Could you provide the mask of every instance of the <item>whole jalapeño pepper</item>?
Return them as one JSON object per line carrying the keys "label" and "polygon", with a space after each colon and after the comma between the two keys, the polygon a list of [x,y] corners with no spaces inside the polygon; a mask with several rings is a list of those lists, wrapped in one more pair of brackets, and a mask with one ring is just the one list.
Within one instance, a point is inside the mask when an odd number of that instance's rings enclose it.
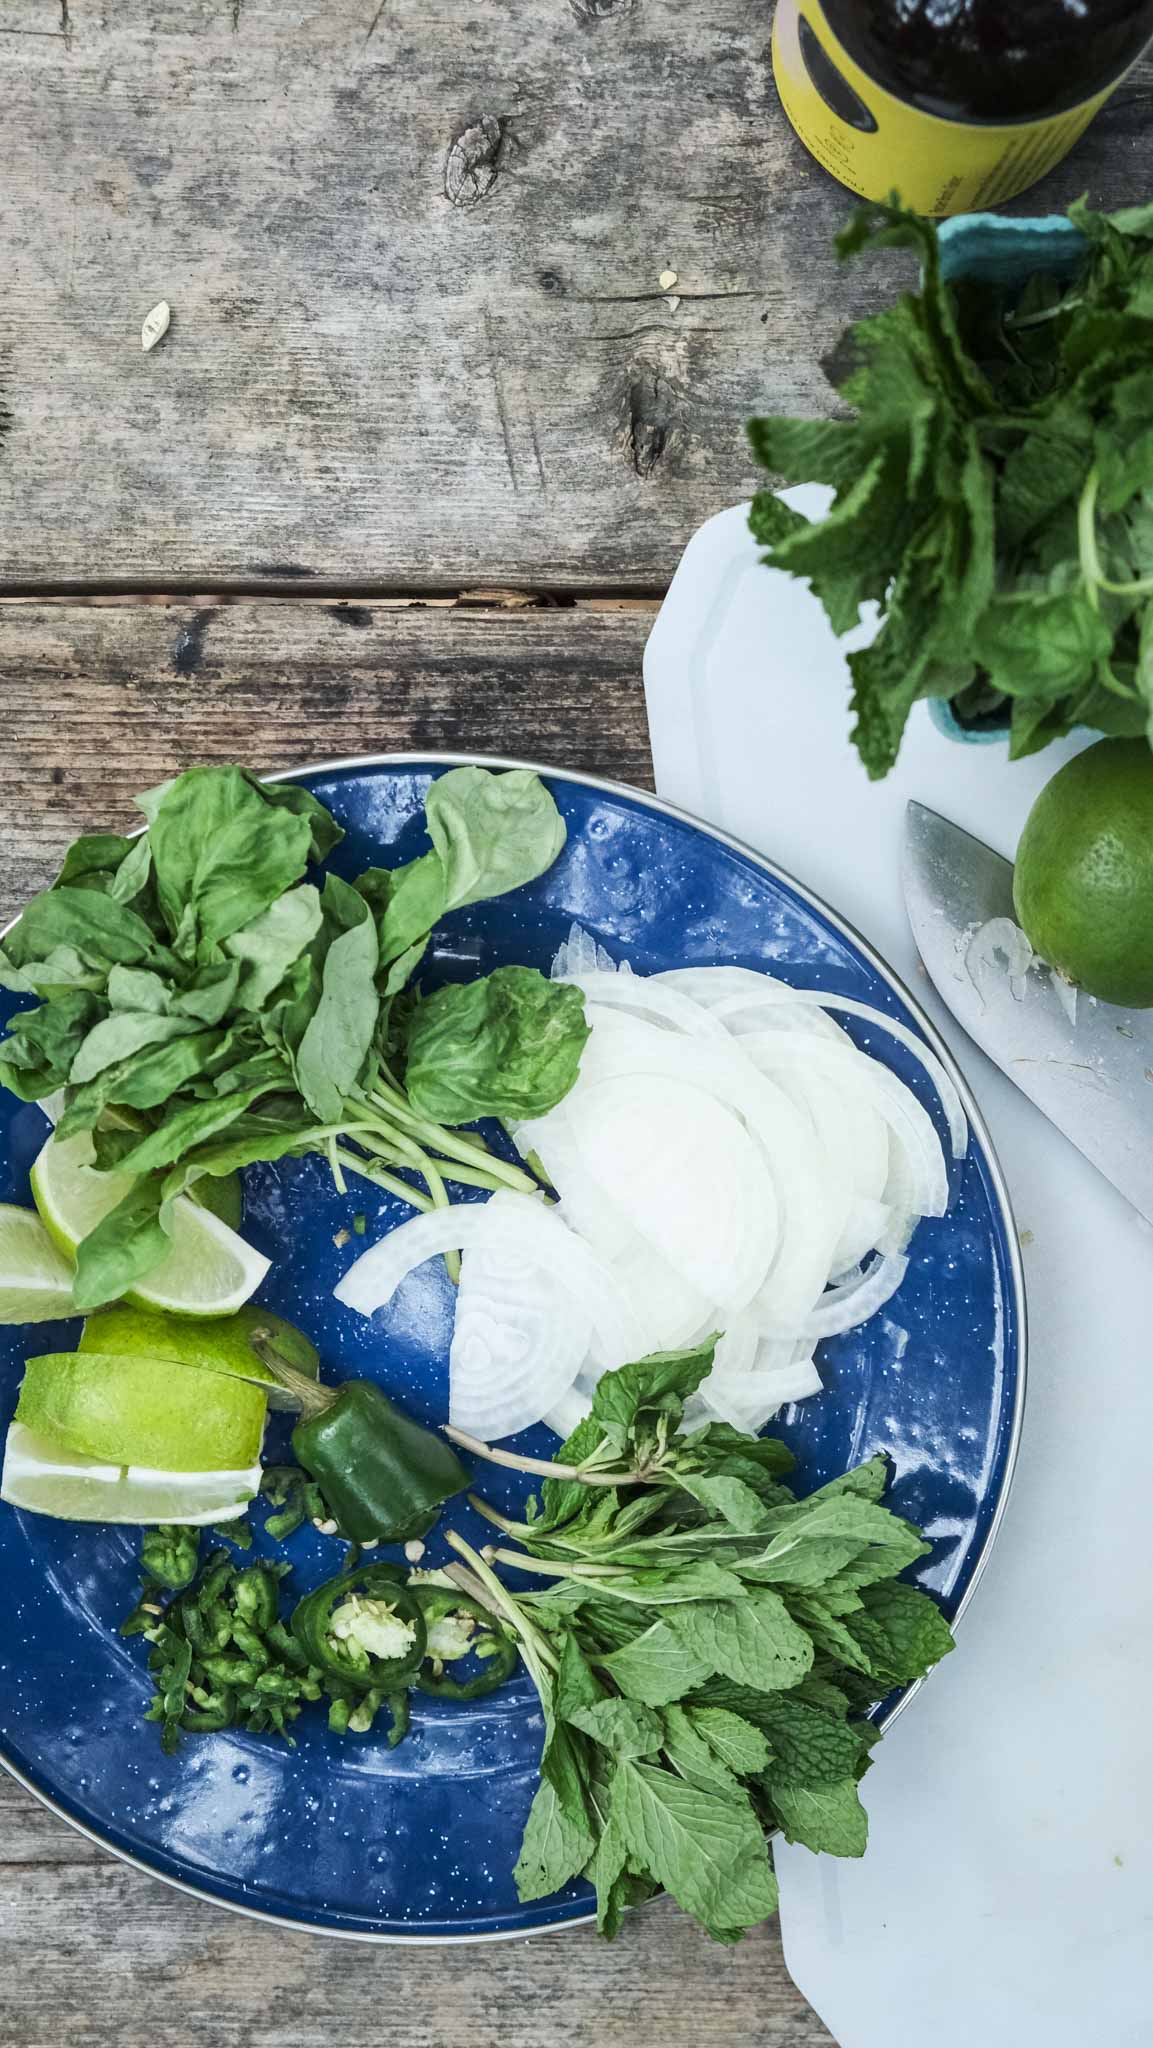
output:
{"label": "whole jalape\u00f1o pepper", "polygon": [[302,1417],[292,1433],[293,1450],[300,1465],[317,1484],[342,1534],[355,1543],[406,1542],[427,1533],[445,1500],[468,1486],[469,1474],[448,1443],[401,1411],[372,1381],[350,1380],[337,1387],[323,1386],[299,1374],[263,1344],[258,1331],[250,1338],[259,1357],[301,1405]]}

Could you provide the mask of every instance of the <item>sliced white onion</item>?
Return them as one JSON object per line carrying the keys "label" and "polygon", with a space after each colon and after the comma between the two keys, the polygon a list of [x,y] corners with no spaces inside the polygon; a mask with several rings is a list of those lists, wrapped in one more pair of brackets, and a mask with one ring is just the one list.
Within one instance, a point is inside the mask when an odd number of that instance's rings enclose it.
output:
{"label": "sliced white onion", "polygon": [[886,1068],[867,1056],[800,1035],[766,1032],[746,1042],[765,1062],[778,1067],[813,1063],[825,1066],[847,1085],[855,1085],[868,1094],[906,1154],[914,1180],[912,1205],[921,1215],[944,1215],[949,1199],[948,1175],[941,1143],[930,1117],[910,1090]]}
{"label": "sliced white onion", "polygon": [[764,1281],[775,1243],[766,1226],[778,1207],[768,1166],[741,1121],[709,1093],[662,1076],[638,1071],[576,1090],[566,1106],[566,1118],[587,1168],[646,1240],[669,1257],[707,1303],[715,1300],[730,1313],[745,1307]]}
{"label": "sliced white onion", "polygon": [[898,1291],[907,1272],[908,1260],[900,1255],[881,1256],[863,1275],[859,1274],[839,1287],[830,1288],[804,1322],[803,1335],[814,1342],[844,1332],[866,1321]]}
{"label": "sliced white onion", "polygon": [[616,963],[609,952],[580,923],[574,922],[570,927],[568,935],[556,952],[551,967],[551,978],[556,979],[576,978],[586,972],[631,972],[626,963]]}
{"label": "sliced white onion", "polygon": [[[726,1325],[724,1314],[693,1286],[686,1274],[638,1235],[627,1250],[613,1260],[613,1270],[634,1311],[646,1330],[650,1350],[672,1350],[682,1348]],[[729,1330],[740,1320],[735,1315],[728,1320]]]}
{"label": "sliced white onion", "polygon": [[727,1044],[729,1035],[724,1025],[715,1019],[707,1008],[683,993],[659,983],[655,977],[599,971],[583,971],[553,978],[569,980],[581,989],[592,1012],[588,1020],[594,1026],[605,1010],[617,1008],[660,1023],[689,1036],[710,1037]]}
{"label": "sliced white onion", "polygon": [[450,1356],[450,1422],[477,1435],[500,1439],[531,1426],[572,1388],[588,1349],[592,1331],[591,1316],[562,1288],[543,1265],[504,1248],[493,1249],[478,1245],[465,1252],[462,1262]]}
{"label": "sliced white onion", "polygon": [[810,1005],[821,1011],[836,1010],[855,1017],[883,1031],[907,1048],[923,1067],[941,1103],[949,1126],[953,1157],[964,1158],[968,1144],[968,1122],[958,1090],[941,1061],[919,1034],[883,1011],[854,999],[817,990],[797,990],[778,983],[769,985],[758,999],[750,990],[727,997],[717,1005],[713,1014],[726,1023],[762,1006],[768,1010]]}
{"label": "sliced white onion", "polygon": [[813,1343],[858,1326],[896,1294],[907,1268],[906,1247],[920,1216],[943,1213],[949,1193],[945,1156],[933,1119],[903,1081],[854,1042],[830,1012],[838,1010],[899,1041],[917,1058],[939,1096],[958,1155],[968,1135],[957,1089],[915,1032],[868,1005],[815,990],[797,990],[752,969],[720,966],[639,977],[574,925],[553,970],[582,989],[590,1033],[574,1088],[548,1115],[511,1127],[515,1143],[549,1178],[560,1204],[511,1193],[414,1218],[358,1260],[337,1290],[338,1298],[368,1315],[384,1304],[414,1267],[450,1248],[465,1252],[450,1356],[453,1421],[493,1440],[543,1419],[565,1436],[588,1411],[601,1375],[629,1360],[718,1337],[712,1369],[686,1408],[685,1428],[717,1417],[752,1433],[783,1406],[818,1391]]}

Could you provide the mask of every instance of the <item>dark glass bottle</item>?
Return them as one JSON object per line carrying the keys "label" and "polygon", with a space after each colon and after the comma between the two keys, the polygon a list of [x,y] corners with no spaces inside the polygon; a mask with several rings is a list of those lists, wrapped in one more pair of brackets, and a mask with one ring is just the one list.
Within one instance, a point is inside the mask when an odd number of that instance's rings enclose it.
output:
{"label": "dark glass bottle", "polygon": [[1009,198],[1046,173],[1070,148],[1153,36],[1153,0],[779,0],[773,36],[774,66],[784,108],[807,146],[841,180],[867,197],[882,198],[894,189],[923,212],[946,213],[988,206]]}

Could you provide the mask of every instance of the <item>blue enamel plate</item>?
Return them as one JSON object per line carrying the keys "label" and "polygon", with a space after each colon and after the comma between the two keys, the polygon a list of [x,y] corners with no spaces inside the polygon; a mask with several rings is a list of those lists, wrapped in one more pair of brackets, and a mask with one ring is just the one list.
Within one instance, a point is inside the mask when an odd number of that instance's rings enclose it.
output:
{"label": "blue enamel plate", "polygon": [[[138,1531],[57,1522],[0,1506],[0,1756],[11,1772],[61,1815],[121,1857],[208,1900],[294,1926],[366,1938],[444,1941],[529,1933],[586,1919],[591,1895],[582,1883],[527,1907],[518,1902],[511,1872],[536,1782],[543,1723],[527,1676],[472,1704],[416,1699],[411,1737],[392,1751],[381,1737],[332,1737],[320,1710],[305,1710],[292,1748],[276,1738],[227,1733],[190,1738],[170,1757],[141,1715],[150,1695],[141,1638],[120,1639],[116,1625],[136,1600]],[[934,1544],[917,1577],[956,1617],[972,1590],[998,1527],[1016,1450],[1025,1387],[1022,1276],[1004,1187],[976,1109],[940,1040],[892,973],[831,911],[763,859],[651,797],[588,777],[543,771],[568,825],[568,842],[557,864],[535,885],[453,915],[436,936],[432,976],[457,979],[516,961],[545,969],[575,919],[640,972],[729,961],[858,998],[919,1028],[958,1080],[974,1133],[945,1218],[918,1226],[902,1291],[868,1325],[822,1347],[823,1392],[778,1419],[797,1456],[802,1493],[881,1450],[893,1458],[892,1506],[921,1524]],[[410,1212],[360,1181],[342,1199],[319,1159],[248,1170],[244,1231],[274,1262],[261,1299],[303,1327],[320,1347],[329,1375],[371,1375],[414,1414],[432,1423],[445,1419],[452,1299],[442,1260],[425,1265],[371,1324],[333,1300],[333,1288],[359,1251]],[[295,775],[331,809],[348,834],[331,863],[345,875],[407,860],[424,847],[422,808],[431,779],[462,757],[442,755],[333,763]],[[0,1200],[29,1203],[29,1168],[48,1131],[42,1113],[0,1093]],[[0,1330],[0,1426],[8,1424],[26,1356],[73,1345],[80,1322]],[[286,1544],[298,1592],[339,1570],[343,1548],[307,1527]],[[847,1028],[939,1113],[919,1065],[900,1045],[849,1020]],[[525,1482],[487,1467],[483,1489],[500,1504],[519,1505]],[[485,1526],[456,1502],[450,1517],[476,1543]],[[546,1456],[556,1442],[542,1427],[514,1446]],[[356,1212],[367,1212],[367,1237],[342,1241]],[[425,1564],[442,1561],[435,1536]]]}

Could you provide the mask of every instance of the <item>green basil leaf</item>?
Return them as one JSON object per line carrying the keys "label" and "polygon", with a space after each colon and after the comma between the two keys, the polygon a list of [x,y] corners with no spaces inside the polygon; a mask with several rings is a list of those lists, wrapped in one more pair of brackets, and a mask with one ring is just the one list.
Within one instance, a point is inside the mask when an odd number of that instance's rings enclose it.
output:
{"label": "green basil leaf", "polygon": [[380,965],[386,967],[421,947],[448,907],[444,869],[435,851],[422,856],[396,871],[370,869],[358,879],[357,888],[364,894],[378,920],[380,940]]}
{"label": "green basil leaf", "polygon": [[67,848],[61,868],[52,887],[98,884],[105,889],[131,848],[132,842],[122,835],[97,833],[81,835]]}
{"label": "green basil leaf", "polygon": [[253,921],[302,875],[312,848],[311,820],[292,809],[267,801],[263,792],[240,768],[204,768],[187,770],[165,790],[152,818],[149,833],[159,905],[174,939],[183,955],[216,945]]}
{"label": "green basil leaf", "polygon": [[173,1165],[194,1147],[206,1142],[231,1126],[258,1095],[265,1092],[266,1083],[259,1081],[232,1093],[189,1104],[171,1111],[157,1129],[146,1136],[121,1161],[121,1170],[144,1176]]}
{"label": "green basil leaf", "polygon": [[373,1040],[381,1004],[375,983],[379,957],[377,934],[366,905],[361,901],[361,922],[332,941],[323,964],[321,997],[294,1058],[295,1074],[302,1095],[321,1123],[338,1123],[347,1097],[356,1085]]}
{"label": "green basil leaf", "polygon": [[159,1175],[135,1183],[119,1203],[80,1244],[77,1254],[77,1271],[72,1295],[77,1309],[84,1314],[117,1299],[160,1263],[169,1249],[171,1205],[165,1202]]}
{"label": "green basil leaf", "polygon": [[107,998],[112,1010],[148,1013],[159,1016],[168,1014],[172,1004],[173,989],[161,976],[150,970],[117,965],[113,967],[108,976],[107,985]]}
{"label": "green basil leaf", "polygon": [[57,947],[72,947],[86,960],[109,968],[114,964],[135,965],[157,957],[161,951],[148,925],[131,909],[90,888],[59,886],[33,899],[6,940],[7,955],[17,968],[44,957]]}
{"label": "green basil leaf", "polygon": [[90,1030],[72,1062],[69,1078],[74,1086],[90,1081],[105,1069],[149,1047],[192,1033],[196,1027],[191,1020],[144,1013],[117,1011],[98,1023]]}
{"label": "green basil leaf", "polygon": [[267,909],[224,941],[224,951],[243,967],[238,999],[241,1008],[260,1012],[291,969],[312,944],[323,922],[320,894],[311,884],[304,884],[282,894]]}
{"label": "green basil leaf", "polygon": [[432,783],[425,804],[428,831],[443,868],[447,909],[504,894],[533,880],[553,865],[565,842],[565,827],[552,797],[537,775],[525,769],[494,773],[470,765],[448,771]]}
{"label": "green basil leaf", "polygon": [[311,835],[310,858],[317,862],[323,861],[345,837],[344,830],[325,806],[305,788],[297,783],[264,781],[244,770],[251,787],[258,792],[265,804],[288,811],[305,820],[309,825]]}
{"label": "green basil leaf", "polygon": [[430,1119],[455,1126],[485,1117],[516,1119],[542,1116],[563,1099],[577,1078],[581,1056],[589,1034],[581,991],[572,984],[551,981],[534,969],[509,965],[473,982],[443,986],[418,1004],[409,1017],[406,1035],[405,1085],[415,1108]]}

